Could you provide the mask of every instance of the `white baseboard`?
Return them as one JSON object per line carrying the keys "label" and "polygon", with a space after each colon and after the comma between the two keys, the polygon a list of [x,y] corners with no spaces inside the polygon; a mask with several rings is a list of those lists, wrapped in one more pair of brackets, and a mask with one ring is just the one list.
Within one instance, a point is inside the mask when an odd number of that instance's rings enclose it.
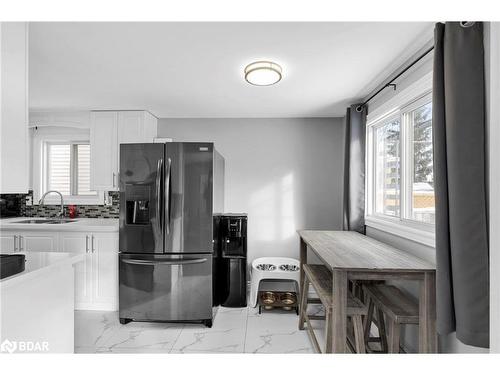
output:
{"label": "white baseboard", "polygon": [[100,311],[118,311],[118,306],[117,304],[109,303],[75,303],[75,310],[79,310]]}

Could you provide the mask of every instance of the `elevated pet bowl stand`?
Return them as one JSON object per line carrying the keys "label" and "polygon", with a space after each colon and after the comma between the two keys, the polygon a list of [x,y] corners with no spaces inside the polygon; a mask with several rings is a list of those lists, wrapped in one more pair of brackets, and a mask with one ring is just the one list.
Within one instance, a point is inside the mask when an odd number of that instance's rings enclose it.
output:
{"label": "elevated pet bowl stand", "polygon": [[[267,279],[295,281],[297,286],[297,291],[300,283],[300,264],[298,260],[292,258],[282,257],[264,257],[255,259],[252,263],[251,272],[251,281],[250,306],[257,307],[259,287],[261,281]],[[284,270],[280,267],[287,265],[292,266],[296,266],[296,270],[293,271],[289,270]],[[272,265],[271,269],[265,270],[257,268],[260,265]]]}

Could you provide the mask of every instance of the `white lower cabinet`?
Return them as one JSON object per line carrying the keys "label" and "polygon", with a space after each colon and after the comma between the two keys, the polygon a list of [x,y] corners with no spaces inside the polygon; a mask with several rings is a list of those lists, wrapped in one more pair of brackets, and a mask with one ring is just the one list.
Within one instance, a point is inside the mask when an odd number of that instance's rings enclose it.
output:
{"label": "white lower cabinet", "polygon": [[69,252],[85,254],[85,261],[75,264],[75,309],[82,310],[106,310],[113,311],[118,310],[118,246],[119,241],[118,232],[90,232],[76,231],[72,232],[64,231],[12,231],[0,230],[0,253],[33,252]]}
{"label": "white lower cabinet", "polygon": [[96,232],[92,233],[79,231],[71,232],[64,231],[58,232],[54,231],[10,231],[0,230],[0,253],[33,252],[69,252],[85,254],[85,261],[75,264],[75,309],[82,310],[107,310],[114,311],[118,309],[118,232]]}
{"label": "white lower cabinet", "polygon": [[64,232],[60,234],[60,242],[59,246],[60,250],[65,252],[86,253],[84,261],[75,264],[75,309],[90,309],[92,301],[92,258],[89,252],[89,234],[84,232]]}
{"label": "white lower cabinet", "polygon": [[17,233],[15,232],[11,232],[3,231],[1,232],[0,233],[0,253],[4,254],[8,254],[17,251],[17,240],[18,242]]}
{"label": "white lower cabinet", "polygon": [[19,251],[44,252],[48,252],[57,251],[58,247],[58,233],[54,232],[19,232]]}
{"label": "white lower cabinet", "polygon": [[23,231],[0,231],[0,248],[2,253],[8,253],[25,251],[42,252],[46,252],[57,251],[58,245],[58,234],[53,232]]}
{"label": "white lower cabinet", "polygon": [[92,304],[101,310],[118,310],[118,234],[100,233],[98,235],[93,234],[91,239],[92,257]]}
{"label": "white lower cabinet", "polygon": [[61,232],[59,250],[65,252],[77,252],[86,254],[85,261],[78,263],[75,267],[75,309],[82,310],[109,310],[113,311],[118,309],[118,233],[107,233]]}

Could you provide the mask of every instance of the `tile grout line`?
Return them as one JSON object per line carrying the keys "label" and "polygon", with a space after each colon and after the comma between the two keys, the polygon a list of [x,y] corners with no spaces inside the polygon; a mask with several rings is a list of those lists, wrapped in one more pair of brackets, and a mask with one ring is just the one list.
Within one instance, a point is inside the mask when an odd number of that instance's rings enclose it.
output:
{"label": "tile grout line", "polygon": [[174,341],[173,342],[173,343],[170,349],[167,354],[171,354],[174,349],[175,345],[179,338],[180,338],[181,334],[185,328],[185,324],[183,324],[181,329],[180,329],[178,334]]}
{"label": "tile grout line", "polygon": [[249,308],[247,305],[246,311],[247,313],[245,325],[245,332],[243,346],[243,353],[241,354],[245,354],[246,352],[246,341],[248,328]]}
{"label": "tile grout line", "polygon": [[[95,347],[96,353],[99,348],[105,348],[109,349],[111,347],[106,346],[107,343],[111,341],[111,339],[115,337],[115,335],[119,333],[120,331],[125,329],[125,326],[118,322],[118,324],[116,327],[116,331],[112,326],[111,329],[112,332],[109,333],[109,337],[102,342],[101,346],[97,347]],[[115,316],[119,319],[119,315]],[[102,335],[104,335],[105,331],[103,331]]]}

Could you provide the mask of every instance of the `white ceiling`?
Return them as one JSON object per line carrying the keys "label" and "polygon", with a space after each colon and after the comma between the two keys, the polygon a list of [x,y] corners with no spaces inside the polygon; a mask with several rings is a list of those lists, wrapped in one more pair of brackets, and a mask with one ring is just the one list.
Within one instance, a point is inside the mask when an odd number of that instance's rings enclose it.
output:
{"label": "white ceiling", "polygon": [[[354,100],[365,96],[390,73],[421,47],[431,37],[432,23],[424,22],[385,23],[111,23],[34,23],[30,23],[29,48],[30,73],[29,78],[30,108],[34,110],[105,109],[147,109],[159,117],[308,117],[343,116],[346,106]],[[242,76],[245,64],[260,59],[269,59],[282,65],[284,79],[275,86],[257,87],[247,84]]]}

